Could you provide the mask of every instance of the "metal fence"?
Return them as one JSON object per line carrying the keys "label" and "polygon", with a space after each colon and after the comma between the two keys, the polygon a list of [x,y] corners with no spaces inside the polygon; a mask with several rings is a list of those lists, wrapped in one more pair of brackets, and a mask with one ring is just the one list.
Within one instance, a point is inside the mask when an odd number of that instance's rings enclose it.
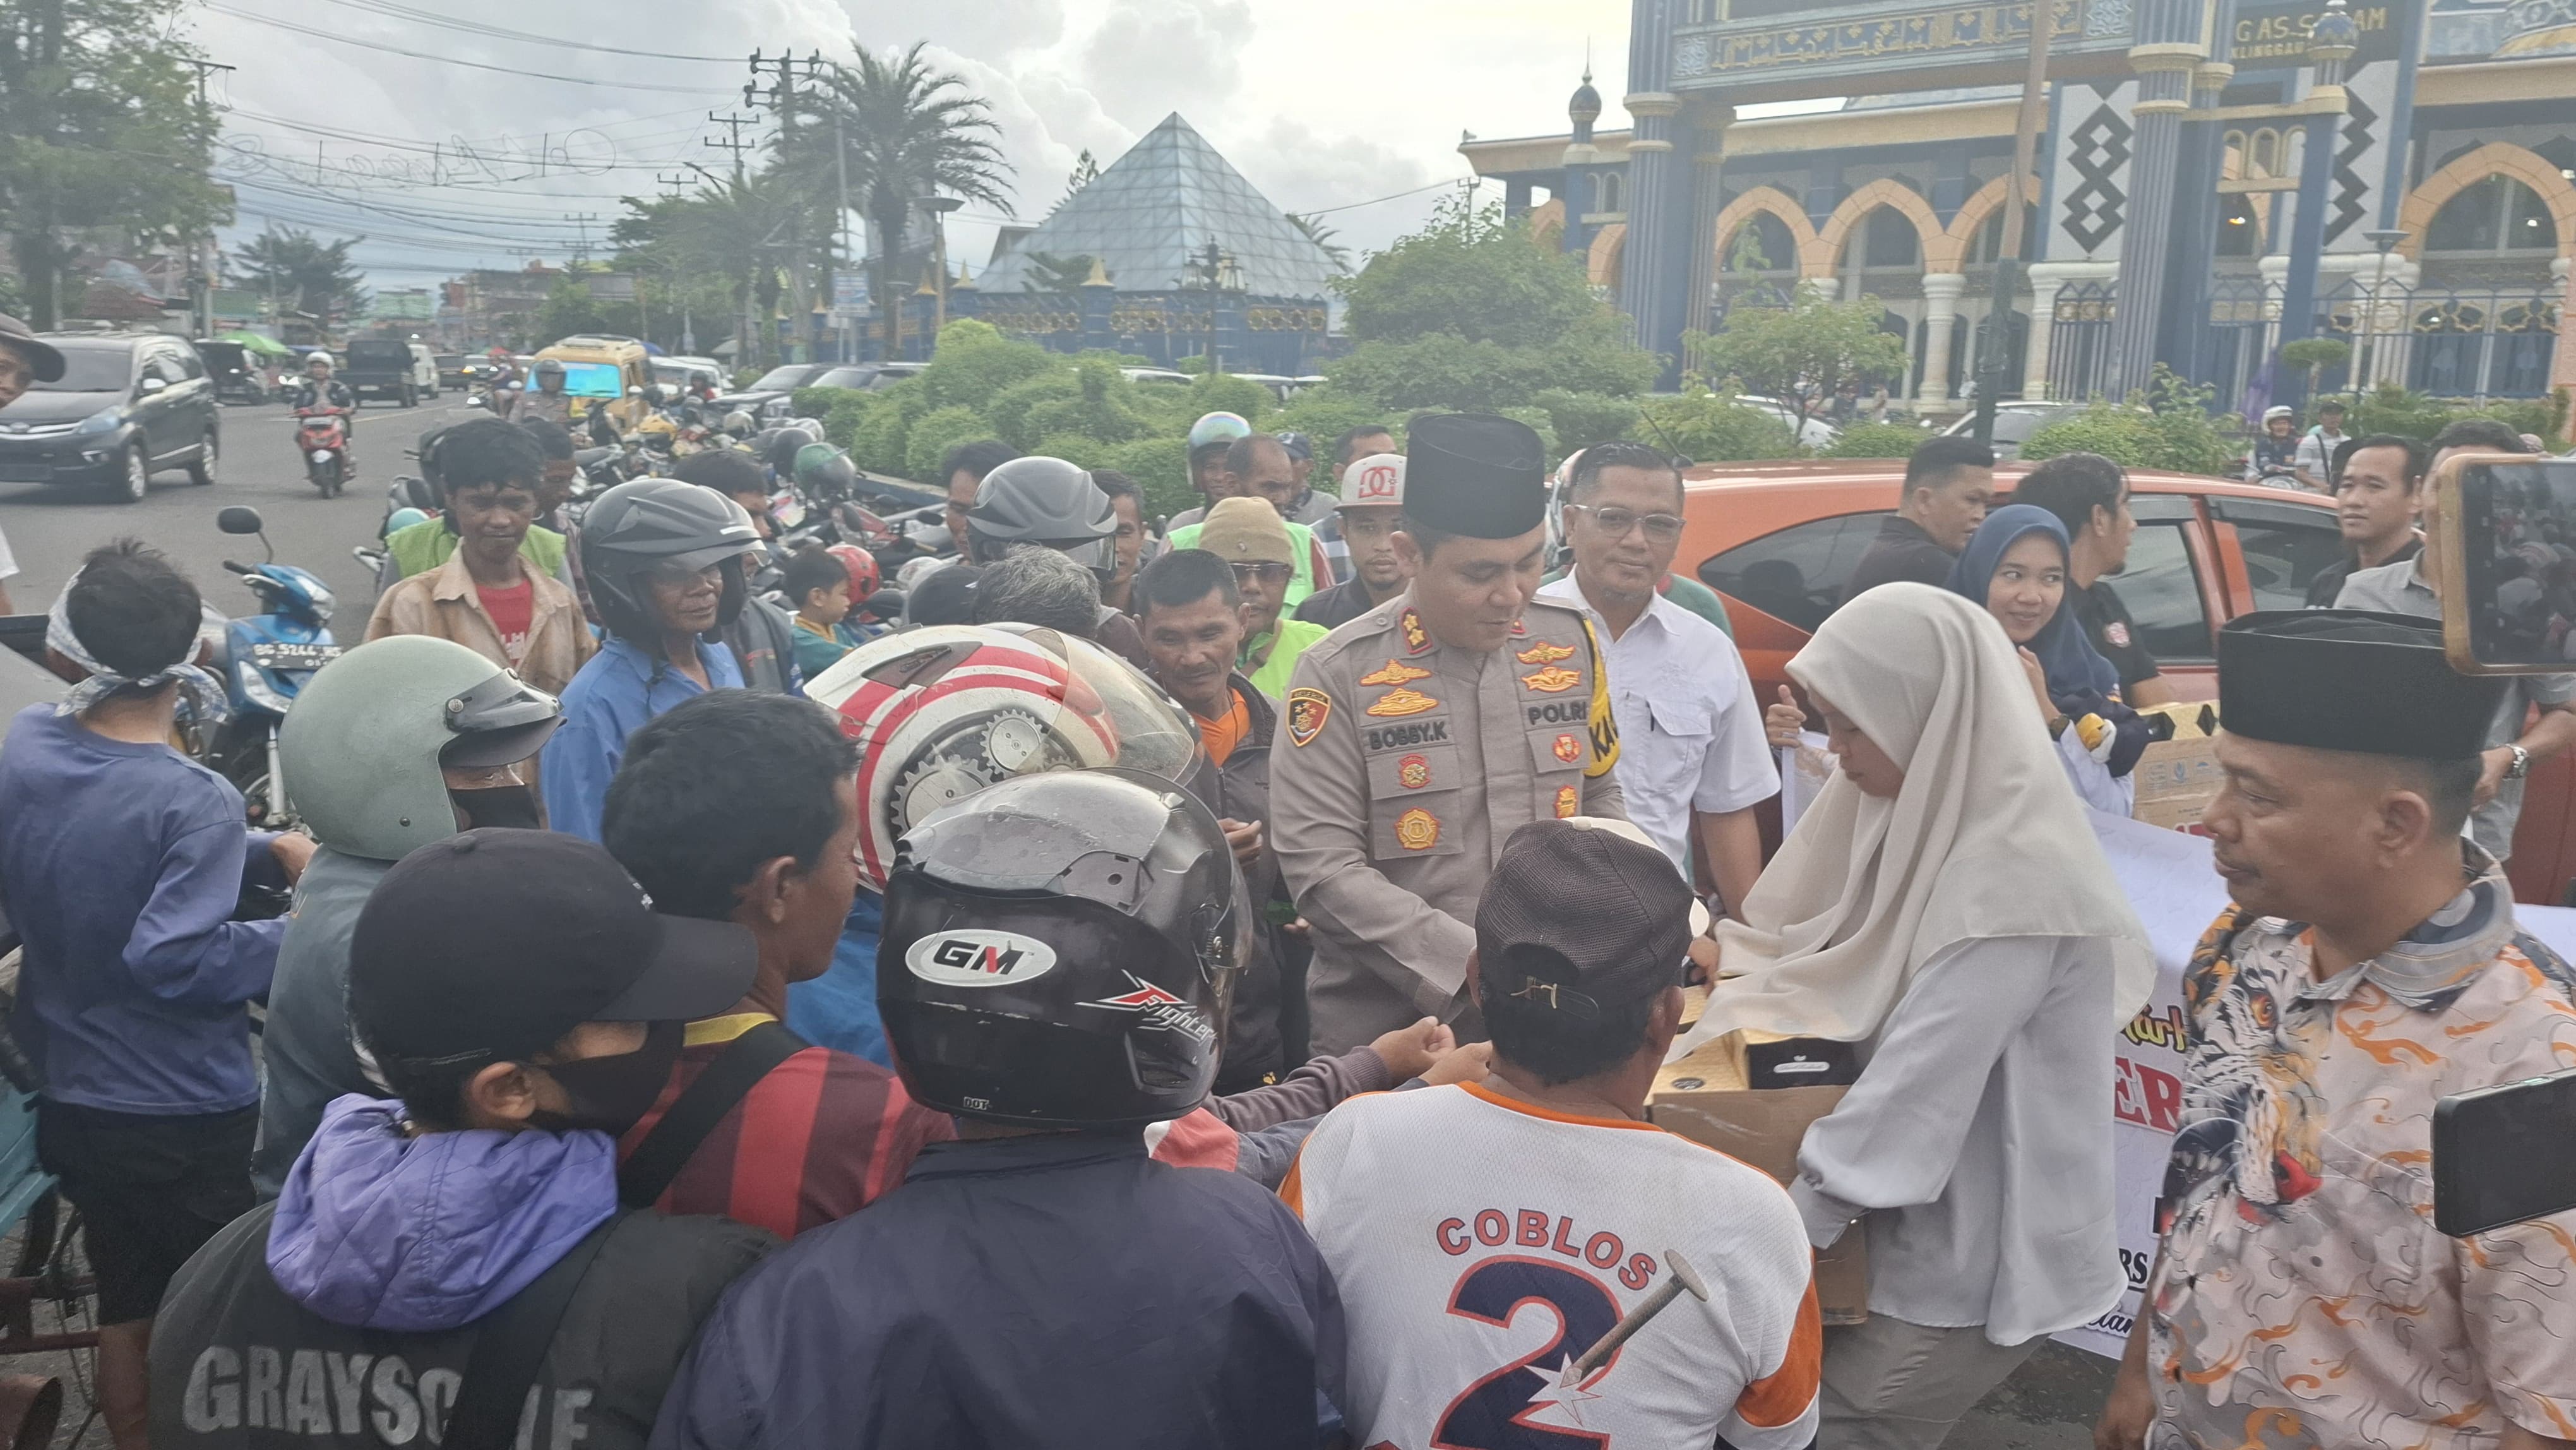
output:
{"label": "metal fence", "polygon": [[2084,401],[2102,388],[2105,379],[2111,328],[2116,312],[2116,285],[2108,281],[2078,281],[2059,290],[2052,313],[2048,355],[2048,396],[2057,399]]}
{"label": "metal fence", "polygon": [[2551,362],[2563,321],[2559,297],[2532,287],[2453,288],[2374,286],[2355,280],[2337,288],[2322,301],[2318,335],[2346,340],[2354,349],[2349,363],[2325,374],[2321,384],[2330,391],[2392,382],[2435,396],[2476,399],[2541,397],[2546,393]]}

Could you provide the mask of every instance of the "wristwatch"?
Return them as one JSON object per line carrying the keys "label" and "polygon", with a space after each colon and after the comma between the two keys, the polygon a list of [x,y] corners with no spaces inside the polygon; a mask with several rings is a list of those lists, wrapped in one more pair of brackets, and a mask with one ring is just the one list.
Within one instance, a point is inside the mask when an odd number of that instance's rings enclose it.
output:
{"label": "wristwatch", "polygon": [[2067,728],[2072,724],[2071,718],[2063,713],[2051,716],[2046,727],[2053,739],[2062,737]]}
{"label": "wristwatch", "polygon": [[2512,752],[2512,759],[2504,773],[2504,779],[2517,780],[2527,777],[2530,768],[2531,756],[2527,749],[2518,744],[2513,744],[2506,747]]}

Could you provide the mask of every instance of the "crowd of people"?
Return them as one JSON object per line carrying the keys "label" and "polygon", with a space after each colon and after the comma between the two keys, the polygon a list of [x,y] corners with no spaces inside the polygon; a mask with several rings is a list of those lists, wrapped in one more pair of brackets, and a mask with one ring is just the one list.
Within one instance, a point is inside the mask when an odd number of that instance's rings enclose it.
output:
{"label": "crowd of people", "polygon": [[[79,684],[12,720],[0,759],[0,889],[23,950],[11,1027],[36,1072],[39,1151],[82,1218],[102,1319],[98,1398],[118,1450],[280,1443],[685,1449],[842,1445],[1933,1447],[2051,1336],[2095,1322],[2131,1289],[2114,1232],[2113,1045],[2151,990],[2156,960],[2086,811],[2126,812],[2130,776],[2174,696],[2116,593],[2133,523],[2123,470],[2089,454],[2050,459],[2001,489],[1981,444],[1927,440],[1845,598],[1761,700],[1713,593],[1674,567],[1691,505],[1683,460],[1633,441],[1587,447],[1551,471],[1536,433],[1504,417],[1426,415],[1314,446],[1211,414],[1190,439],[1203,508],[1156,531],[1131,480],[973,442],[945,460],[955,560],[911,579],[901,629],[858,627],[877,561],[817,549],[773,561],[760,461],[724,453],[606,491],[565,531],[559,423],[477,419],[437,439],[434,533],[403,542],[363,643],[314,674],[277,741],[299,831],[251,831],[234,788],[171,743],[182,702],[213,709],[191,581],[134,540],[93,550],[50,611],[47,646]],[[2300,611],[2248,615],[2219,632],[2220,793],[2203,820],[2232,898],[2185,973],[2185,1076],[2154,1270],[2096,1440],[2111,1447],[2576,1445],[2576,1215],[2447,1239],[2430,1222],[2429,1125],[2437,1100],[2576,1061],[2576,972],[2517,926],[2500,867],[2529,764],[2576,741],[2576,677],[2455,675],[2418,562],[2427,466],[2499,440],[2467,424],[2434,446],[2371,436],[2325,456],[2350,557]],[[1713,1041],[1843,1043],[1850,1087],[1806,1132],[1786,1182],[1655,1125],[1658,1071]],[[1781,790],[1774,748],[1823,750],[1832,774],[1766,862],[1758,808]],[[1865,1314],[1825,1323],[1815,1257],[1855,1236],[1867,1244]],[[290,916],[244,909],[291,883]]]}

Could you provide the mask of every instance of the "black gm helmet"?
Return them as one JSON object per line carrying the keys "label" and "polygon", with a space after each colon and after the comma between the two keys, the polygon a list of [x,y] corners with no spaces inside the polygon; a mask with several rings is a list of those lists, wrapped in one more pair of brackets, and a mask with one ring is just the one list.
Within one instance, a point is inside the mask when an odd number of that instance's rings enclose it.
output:
{"label": "black gm helmet", "polygon": [[583,573],[602,621],[611,632],[630,638],[649,638],[655,631],[640,576],[653,567],[670,561],[692,569],[723,565],[724,583],[717,627],[729,626],[741,612],[747,593],[742,557],[760,543],[750,516],[727,496],[705,487],[668,479],[643,479],[620,484],[602,493],[585,514],[579,538]]}
{"label": "black gm helmet", "polygon": [[1204,1101],[1217,1071],[1235,975],[1248,957],[1252,914],[1242,879],[1217,819],[1191,793],[1148,773],[1113,768],[1032,774],[1006,780],[930,815],[907,831],[886,895],[878,990],[885,1029],[906,1090],[933,1109],[1033,1128],[1131,1128],[1182,1116]]}
{"label": "black gm helmet", "polygon": [[1061,459],[1035,456],[1012,459],[984,476],[967,516],[971,563],[988,563],[1020,544],[1053,547],[1091,568],[1105,582],[1114,574],[1117,516],[1108,495],[1097,487],[1086,470]]}

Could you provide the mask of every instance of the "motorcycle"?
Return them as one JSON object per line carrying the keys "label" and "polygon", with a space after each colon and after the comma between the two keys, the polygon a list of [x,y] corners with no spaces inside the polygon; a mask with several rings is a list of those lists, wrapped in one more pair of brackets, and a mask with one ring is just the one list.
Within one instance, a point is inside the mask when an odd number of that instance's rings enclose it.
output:
{"label": "motorcycle", "polygon": [[296,410],[297,447],[307,462],[309,479],[325,498],[336,497],[349,477],[347,418],[346,410],[323,407]]}
{"label": "motorcycle", "polygon": [[226,534],[258,536],[269,558],[257,566],[228,560],[221,564],[256,595],[263,612],[228,620],[219,664],[232,707],[207,754],[207,763],[242,791],[248,823],[262,829],[283,829],[295,823],[278,764],[277,735],[281,720],[311,675],[341,653],[327,626],[334,609],[334,597],[318,577],[305,569],[276,563],[257,510],[236,505],[219,511],[216,526]]}

